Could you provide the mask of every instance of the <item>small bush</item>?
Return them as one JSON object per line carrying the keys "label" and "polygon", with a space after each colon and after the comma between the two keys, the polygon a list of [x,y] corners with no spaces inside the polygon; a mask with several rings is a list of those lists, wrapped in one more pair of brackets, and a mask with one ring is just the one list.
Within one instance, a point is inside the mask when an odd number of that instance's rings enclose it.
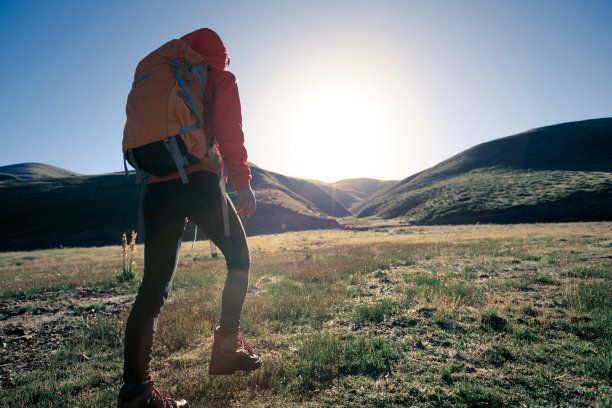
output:
{"label": "small bush", "polygon": [[470,407],[490,407],[505,406],[506,401],[491,389],[480,385],[474,381],[463,381],[460,386],[458,396],[460,400]]}
{"label": "small bush", "polygon": [[485,309],[481,314],[481,326],[487,329],[487,330],[502,331],[506,329],[508,321],[504,318],[500,316],[497,310],[493,308]]}
{"label": "small bush", "polygon": [[392,313],[393,305],[391,299],[382,299],[381,301],[372,305],[363,305],[358,307],[356,315],[353,321],[356,324],[362,324],[366,322],[380,323],[384,321],[386,317],[390,316]]}
{"label": "small bush", "polygon": [[123,269],[118,273],[115,276],[116,281],[120,283],[133,281],[136,277],[137,275],[135,267],[131,266],[129,268]]}
{"label": "small bush", "polygon": [[522,340],[529,341],[533,341],[537,339],[537,334],[534,330],[529,327],[525,326],[520,327],[514,330],[516,337]]}
{"label": "small bush", "polygon": [[451,384],[453,383],[453,380],[451,372],[447,369],[444,369],[441,373],[441,378],[445,383],[450,385]]}
{"label": "small bush", "polygon": [[486,358],[489,363],[496,367],[501,367],[505,362],[514,360],[514,355],[506,347],[498,345],[494,345],[486,351]]}

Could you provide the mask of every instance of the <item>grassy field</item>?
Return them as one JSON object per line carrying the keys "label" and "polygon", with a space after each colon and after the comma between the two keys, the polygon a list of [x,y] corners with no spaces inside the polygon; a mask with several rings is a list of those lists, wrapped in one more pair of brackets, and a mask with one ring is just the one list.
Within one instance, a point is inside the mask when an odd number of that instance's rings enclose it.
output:
{"label": "grassy field", "polygon": [[[327,230],[249,237],[252,254],[251,280],[243,314],[243,332],[265,361],[263,368],[253,373],[211,378],[207,373],[213,329],[218,319],[225,268],[224,260],[210,258],[207,241],[183,245],[174,287],[159,321],[153,377],[163,393],[189,400],[192,407],[404,407],[434,407],[557,406],[612,407],[612,223],[485,225],[442,227],[381,227],[367,231]],[[122,345],[124,324],[140,280],[118,284],[114,276],[122,267],[121,248],[115,247],[0,253],[0,407],[114,407],[122,372]],[[139,246],[135,264],[142,274],[142,250]]]}

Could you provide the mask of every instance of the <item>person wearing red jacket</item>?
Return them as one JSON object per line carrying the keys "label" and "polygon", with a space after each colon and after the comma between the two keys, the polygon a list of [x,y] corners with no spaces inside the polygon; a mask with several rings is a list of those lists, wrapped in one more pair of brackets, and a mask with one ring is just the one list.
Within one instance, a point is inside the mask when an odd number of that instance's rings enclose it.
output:
{"label": "person wearing red jacket", "polygon": [[[186,400],[172,400],[163,396],[153,385],[150,366],[158,315],[169,294],[176,266],[186,217],[193,221],[220,249],[225,256],[228,272],[222,295],[222,308],[219,326],[215,329],[209,369],[210,375],[231,374],[238,370],[249,371],[261,367],[261,359],[247,343],[239,332],[240,317],[247,290],[250,260],[246,237],[239,216],[251,217],[256,208],[256,200],[250,185],[251,174],[244,142],[240,101],[236,77],[226,69],[229,61],[224,44],[214,31],[203,27],[180,38],[204,58],[204,63],[214,68],[208,71],[204,107],[206,133],[212,137],[222,158],[229,179],[234,185],[238,194],[238,203],[235,209],[227,196],[223,197],[219,187],[217,166],[214,159],[206,159],[184,170],[190,181],[183,185],[178,172],[164,177],[151,177],[144,198],[145,254],[144,276],[126,325],[124,357],[124,384],[119,392],[118,406],[123,408],[142,407],[188,407]],[[229,236],[225,236],[221,200],[226,200],[229,212]]]}

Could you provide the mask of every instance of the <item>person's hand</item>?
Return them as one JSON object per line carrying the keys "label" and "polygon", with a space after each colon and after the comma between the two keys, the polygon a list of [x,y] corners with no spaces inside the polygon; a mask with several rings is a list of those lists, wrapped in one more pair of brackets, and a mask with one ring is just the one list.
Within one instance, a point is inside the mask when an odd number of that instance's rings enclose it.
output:
{"label": "person's hand", "polygon": [[236,210],[238,215],[242,217],[250,217],[255,212],[256,208],[256,200],[253,192],[251,188],[246,188],[237,190],[238,196],[238,202]]}

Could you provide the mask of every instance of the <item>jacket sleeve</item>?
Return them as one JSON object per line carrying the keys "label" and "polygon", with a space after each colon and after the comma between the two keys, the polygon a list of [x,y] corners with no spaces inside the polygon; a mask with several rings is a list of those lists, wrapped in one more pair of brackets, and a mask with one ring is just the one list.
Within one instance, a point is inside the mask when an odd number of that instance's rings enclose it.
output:
{"label": "jacket sleeve", "polygon": [[240,99],[238,89],[237,81],[234,75],[226,71],[221,79],[214,95],[213,124],[214,122],[216,140],[218,144],[220,154],[223,158],[224,166],[227,168],[229,180],[233,183],[236,189],[250,188],[251,171],[247,161],[247,153],[244,143],[244,134],[242,128],[242,119]]}

